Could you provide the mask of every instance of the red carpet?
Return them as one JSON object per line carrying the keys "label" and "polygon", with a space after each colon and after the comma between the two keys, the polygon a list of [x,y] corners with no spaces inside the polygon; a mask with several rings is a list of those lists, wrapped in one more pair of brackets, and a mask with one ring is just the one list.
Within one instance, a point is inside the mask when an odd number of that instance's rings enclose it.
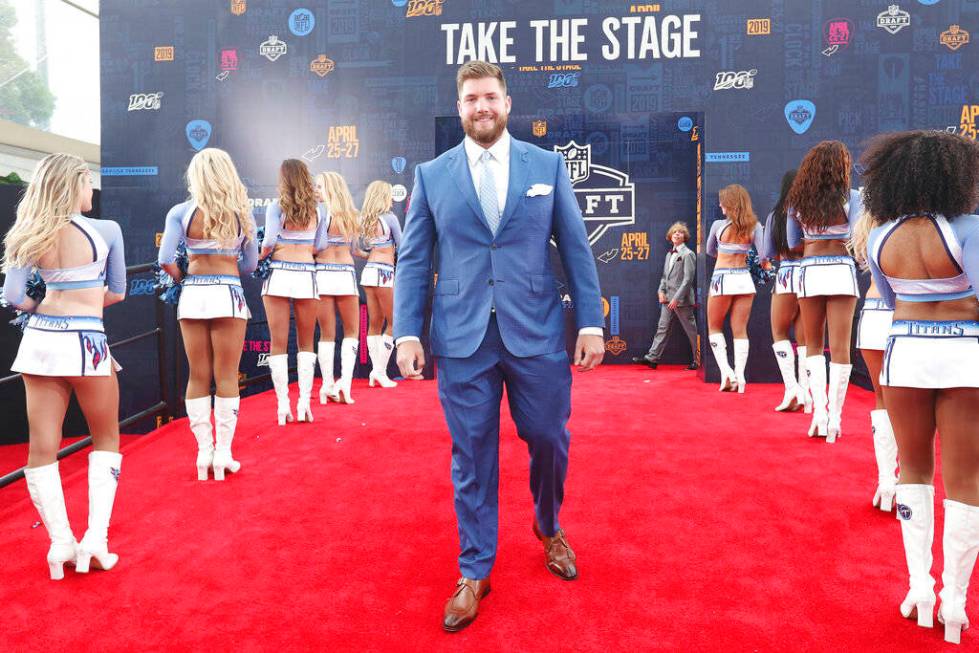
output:
{"label": "red carpet", "polygon": [[[851,386],[842,440],[833,446],[803,436],[807,416],[774,414],[782,387],[750,384],[746,395],[721,394],[678,368],[617,367],[575,376],[571,463],[562,522],[579,559],[580,580],[563,583],[544,570],[542,549],[531,533],[532,508],[527,482],[527,453],[509,421],[501,439],[501,534],[492,590],[474,624],[461,634],[444,634],[439,625],[442,607],[455,582],[457,545],[449,472],[450,443],[432,382],[407,382],[385,391],[354,383],[354,406],[315,406],[316,423],[275,428],[272,393],[244,400],[235,451],[244,469],[223,483],[195,481],[193,440],[183,419],[127,445],[110,541],[122,558],[115,570],[82,576],[69,570],[61,583],[46,579],[47,539],[21,481],[0,491],[1,647],[4,651],[163,650],[554,651],[888,651],[975,650],[979,629],[965,631],[960,649],[943,643],[941,629],[925,630],[900,618],[897,607],[907,588],[898,521],[870,507],[876,476],[869,427],[870,394]],[[85,471],[78,467],[64,478],[75,535],[82,536],[87,509]],[[979,612],[979,583],[973,583],[969,606],[974,622]],[[942,569],[938,523],[935,574]]]}

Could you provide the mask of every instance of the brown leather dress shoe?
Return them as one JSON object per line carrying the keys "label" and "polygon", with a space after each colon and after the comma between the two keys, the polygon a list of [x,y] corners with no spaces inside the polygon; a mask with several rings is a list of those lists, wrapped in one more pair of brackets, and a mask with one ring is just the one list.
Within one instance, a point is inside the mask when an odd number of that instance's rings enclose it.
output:
{"label": "brown leather dress shoe", "polygon": [[577,578],[577,571],[575,563],[576,557],[567,540],[562,528],[552,537],[544,536],[535,519],[533,526],[533,531],[537,538],[543,542],[545,553],[545,563],[547,570],[563,580],[573,580]]}
{"label": "brown leather dress shoe", "polygon": [[474,580],[463,577],[457,582],[456,589],[453,595],[447,602],[444,610],[443,629],[449,632],[457,632],[465,628],[476,618],[480,600],[489,594],[490,590],[489,578],[478,580]]}

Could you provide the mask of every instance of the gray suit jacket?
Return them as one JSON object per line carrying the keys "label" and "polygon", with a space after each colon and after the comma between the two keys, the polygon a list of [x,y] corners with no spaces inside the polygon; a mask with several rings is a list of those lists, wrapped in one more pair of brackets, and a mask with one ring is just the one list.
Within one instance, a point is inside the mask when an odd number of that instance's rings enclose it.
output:
{"label": "gray suit jacket", "polygon": [[671,267],[672,254],[668,252],[664,264],[664,271],[658,291],[664,293],[671,302],[675,298],[680,306],[695,305],[694,283],[696,267],[696,254],[684,244],[679,247],[679,255]]}

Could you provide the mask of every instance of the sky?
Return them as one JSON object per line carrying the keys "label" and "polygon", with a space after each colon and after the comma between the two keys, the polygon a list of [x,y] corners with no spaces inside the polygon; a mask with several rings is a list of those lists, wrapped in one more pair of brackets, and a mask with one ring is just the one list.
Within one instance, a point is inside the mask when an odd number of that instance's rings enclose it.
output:
{"label": "sky", "polygon": [[[18,20],[13,32],[18,53],[36,71],[38,56],[48,55],[41,65],[47,65],[49,87],[57,99],[49,131],[64,136],[96,144],[100,141],[99,20],[61,0],[13,0]],[[98,13],[98,0],[71,0],[76,4]],[[38,30],[44,28],[43,42],[46,47],[38,48]],[[43,15],[43,25],[37,25],[39,12]]]}

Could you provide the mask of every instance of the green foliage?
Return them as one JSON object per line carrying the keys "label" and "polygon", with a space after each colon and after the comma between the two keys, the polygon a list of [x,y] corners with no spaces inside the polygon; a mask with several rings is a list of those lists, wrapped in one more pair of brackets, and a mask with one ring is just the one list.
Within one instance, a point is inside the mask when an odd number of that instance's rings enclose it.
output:
{"label": "green foliage", "polygon": [[42,129],[47,129],[54,107],[55,99],[44,80],[35,72],[28,70],[28,64],[20,57],[16,51],[11,31],[17,20],[16,11],[8,0],[0,0],[0,85],[0,118]]}
{"label": "green foliage", "polygon": [[0,185],[18,185],[22,186],[27,184],[19,176],[16,172],[12,172],[5,176],[0,178]]}

